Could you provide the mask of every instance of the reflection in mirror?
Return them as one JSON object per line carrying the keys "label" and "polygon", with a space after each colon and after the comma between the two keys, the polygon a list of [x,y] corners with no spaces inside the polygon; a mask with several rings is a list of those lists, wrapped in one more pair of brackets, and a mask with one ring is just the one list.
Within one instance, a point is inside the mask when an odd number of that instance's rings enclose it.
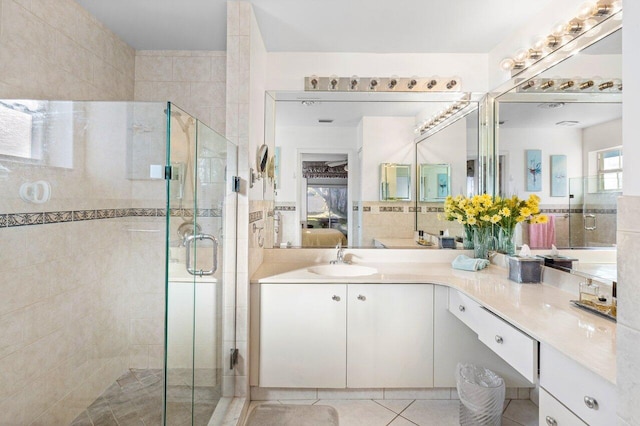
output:
{"label": "reflection in mirror", "polygon": [[[445,194],[438,181],[444,178],[443,173],[448,177],[447,194],[453,196],[460,195],[474,196],[477,192],[479,179],[478,172],[478,149],[479,133],[477,104],[473,104],[466,115],[439,131],[416,144],[416,153],[417,163],[422,165],[419,171],[421,177],[416,212],[416,229],[432,235],[439,235],[441,231],[449,230],[449,236],[463,237],[463,227],[459,223],[440,220],[443,210],[443,198],[438,195]],[[428,193],[423,184],[423,177],[427,172],[422,169],[426,165],[433,176],[433,185]]]}
{"label": "reflection in mirror", "polygon": [[446,197],[451,195],[450,186],[450,164],[419,164],[419,201],[428,202],[443,202]]}
{"label": "reflection in mirror", "polygon": [[[403,238],[414,246],[416,177],[416,128],[426,119],[435,115],[463,97],[476,96],[474,101],[482,95],[455,93],[404,94],[350,93],[314,93],[311,100],[308,93],[278,92],[273,94],[275,101],[274,137],[276,150],[279,154],[276,177],[275,209],[278,219],[278,231],[274,236],[274,247],[335,247],[336,242],[344,238],[350,247],[375,247],[375,241],[391,238]],[[381,201],[380,165],[384,163],[405,165],[404,171],[396,177],[395,184],[402,182],[403,191],[385,195],[395,200]],[[467,154],[461,153],[460,182],[464,182]],[[422,163],[455,163],[447,159],[424,158]],[[464,142],[459,149],[467,151]],[[308,174],[312,165],[314,174]]]}
{"label": "reflection in mirror", "polygon": [[259,174],[264,175],[267,170],[268,154],[268,147],[265,143],[258,148],[256,159],[256,169]]}
{"label": "reflection in mirror", "polygon": [[[540,206],[550,219],[547,224],[523,225],[516,228],[518,245],[526,243],[533,248],[548,249],[554,245],[560,248],[615,248],[617,197],[621,194],[623,158],[622,135],[621,30],[618,30],[580,52],[496,99],[497,185],[501,196],[519,195],[522,199],[536,193],[541,199]],[[611,264],[585,266],[581,258],[578,264],[596,274],[607,271],[604,278],[611,279]],[[578,254],[569,255],[580,259]]]}
{"label": "reflection in mirror", "polygon": [[407,201],[411,200],[411,175],[412,169],[411,165],[407,164],[384,163],[380,165],[380,201]]}

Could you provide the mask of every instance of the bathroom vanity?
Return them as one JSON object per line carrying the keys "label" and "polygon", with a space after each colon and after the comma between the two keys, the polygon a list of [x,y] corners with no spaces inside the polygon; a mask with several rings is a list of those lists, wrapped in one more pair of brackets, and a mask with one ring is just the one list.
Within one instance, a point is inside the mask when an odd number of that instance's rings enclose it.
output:
{"label": "bathroom vanity", "polygon": [[[375,274],[345,277],[324,275],[312,272],[314,263],[327,263],[334,251],[304,250],[292,264],[290,254],[286,260],[283,251],[267,251],[267,259],[253,277],[251,288],[251,323],[252,333],[251,386],[257,389],[342,389],[346,392],[369,389],[443,389],[455,387],[454,366],[459,362],[477,363],[495,371],[505,379],[507,388],[539,388],[540,425],[615,424],[615,323],[575,308],[568,302],[576,296],[548,283],[535,285],[514,283],[508,280],[506,269],[493,265],[480,272],[454,271],[449,264],[454,254],[446,251],[349,251],[360,264],[375,268]],[[553,277],[563,273],[557,271],[546,275]]]}

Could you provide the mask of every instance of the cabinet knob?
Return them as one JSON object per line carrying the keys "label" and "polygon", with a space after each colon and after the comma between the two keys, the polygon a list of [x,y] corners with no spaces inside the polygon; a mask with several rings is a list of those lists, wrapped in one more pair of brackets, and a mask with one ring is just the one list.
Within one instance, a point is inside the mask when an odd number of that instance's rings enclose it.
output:
{"label": "cabinet knob", "polygon": [[333,295],[332,298],[332,300],[336,301],[340,301],[342,299],[339,296],[335,295]]}
{"label": "cabinet knob", "polygon": [[596,399],[592,397],[588,396],[585,396],[584,398],[584,402],[587,407],[591,409],[597,410],[598,408],[598,403]]}
{"label": "cabinet knob", "polygon": [[557,426],[557,422],[554,418],[550,416],[546,416],[545,421],[546,419],[546,424],[549,426]]}
{"label": "cabinet knob", "polygon": [[466,309],[465,306],[461,305],[459,305],[458,309],[460,310],[458,311],[465,312]]}
{"label": "cabinet knob", "polygon": [[357,298],[358,300],[365,301],[366,299],[367,298],[363,295],[358,295]]}
{"label": "cabinet knob", "polygon": [[497,335],[495,336],[495,340],[498,344],[502,344],[503,342],[503,338],[501,336]]}

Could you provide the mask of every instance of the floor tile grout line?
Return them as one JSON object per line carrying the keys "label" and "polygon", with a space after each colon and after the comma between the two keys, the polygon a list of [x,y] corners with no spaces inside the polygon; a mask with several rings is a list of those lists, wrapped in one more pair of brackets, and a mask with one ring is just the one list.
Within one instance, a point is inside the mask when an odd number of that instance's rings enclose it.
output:
{"label": "floor tile grout line", "polygon": [[403,413],[412,405],[417,401],[415,399],[406,406],[408,407],[406,407],[399,413],[398,413],[401,417],[402,413]]}
{"label": "floor tile grout line", "polygon": [[[371,401],[388,410],[392,412],[397,415],[399,415],[401,414],[394,411],[388,407],[387,407],[382,404],[381,404],[375,400],[371,399]],[[404,411],[413,401],[407,405],[407,407],[406,407],[402,410],[400,412]]]}

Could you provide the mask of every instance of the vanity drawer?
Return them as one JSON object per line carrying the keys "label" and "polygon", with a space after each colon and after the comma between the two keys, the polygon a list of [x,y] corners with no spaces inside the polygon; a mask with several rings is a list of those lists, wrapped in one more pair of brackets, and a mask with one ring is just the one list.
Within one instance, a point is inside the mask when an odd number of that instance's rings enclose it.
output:
{"label": "vanity drawer", "polygon": [[547,392],[543,389],[540,389],[539,394],[539,426],[587,426],[584,422]]}
{"label": "vanity drawer", "polygon": [[449,289],[449,301],[448,310],[466,325],[477,333],[477,323],[476,319],[477,313],[481,308],[481,306],[470,298],[458,291],[453,289]]}
{"label": "vanity drawer", "polygon": [[529,336],[483,308],[479,308],[477,317],[478,321],[478,336],[481,341],[501,357],[528,380],[532,383],[536,383],[537,379],[538,354],[537,347],[538,342]]}
{"label": "vanity drawer", "polygon": [[552,395],[585,422],[591,425],[612,425],[616,423],[616,409],[617,401],[615,385],[594,373],[548,345],[541,344],[541,365],[540,386]]}

